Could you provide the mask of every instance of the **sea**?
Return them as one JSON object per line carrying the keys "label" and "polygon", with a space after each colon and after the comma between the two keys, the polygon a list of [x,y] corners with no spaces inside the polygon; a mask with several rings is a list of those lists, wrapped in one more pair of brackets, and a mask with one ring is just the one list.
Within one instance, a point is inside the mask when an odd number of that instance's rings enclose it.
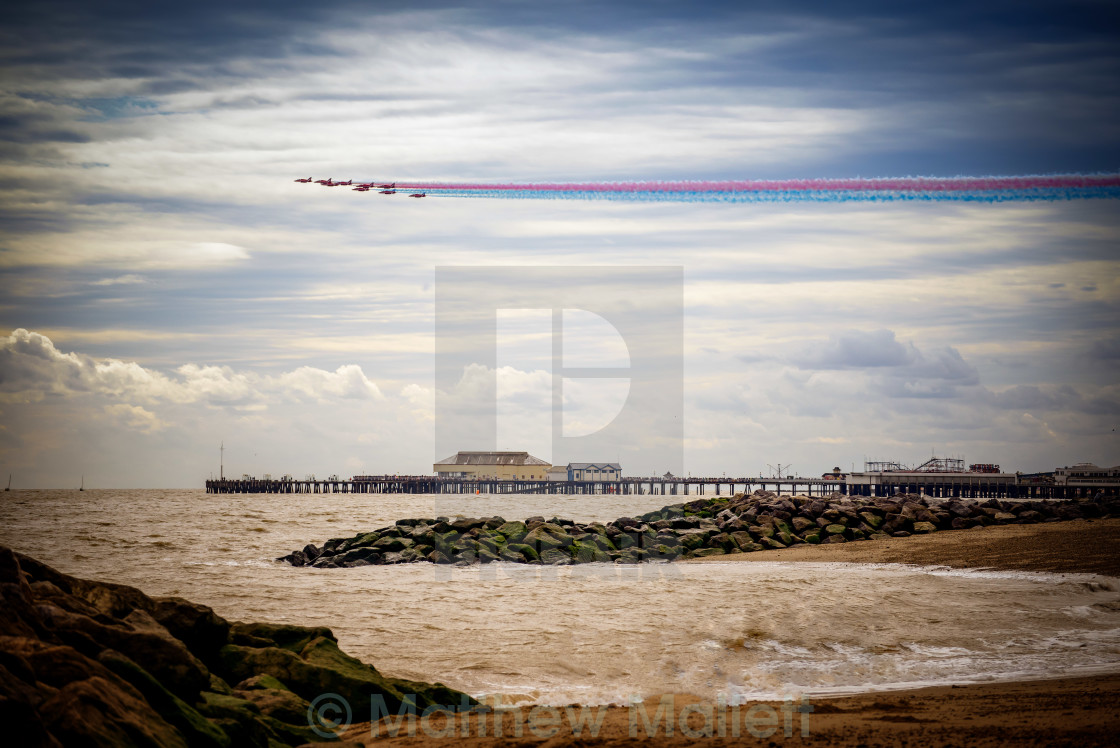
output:
{"label": "sea", "polygon": [[305,545],[376,529],[403,518],[444,516],[565,517],[580,521],[605,521],[658,509],[669,497],[605,495],[590,496],[317,494],[217,495],[198,490],[18,490],[0,497],[0,542],[74,576],[133,585],[153,596],[177,596],[208,605],[228,620],[280,622],[332,628],[344,650],[392,676],[447,684],[478,697],[499,698],[504,704],[622,704],[669,692],[723,700],[766,699],[1120,671],[1120,579],[1100,576],[837,563],[590,564],[565,568],[499,564],[457,570],[425,563],[326,570],[296,568],[273,560]]}

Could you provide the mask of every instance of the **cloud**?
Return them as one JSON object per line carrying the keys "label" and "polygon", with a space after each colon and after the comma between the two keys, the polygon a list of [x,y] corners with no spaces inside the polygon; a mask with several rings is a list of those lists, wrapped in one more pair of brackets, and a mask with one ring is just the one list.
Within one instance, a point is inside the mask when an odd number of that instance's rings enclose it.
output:
{"label": "cloud", "polygon": [[357,365],[342,365],[333,372],[306,366],[276,375],[240,372],[226,366],[181,365],[170,375],[146,368],[135,362],[96,358],[76,353],[62,353],[46,336],[20,328],[0,342],[0,397],[12,402],[36,401],[48,396],[73,396],[89,393],[108,396],[125,402],[140,403],[204,404],[216,407],[261,408],[277,401],[325,402],[343,400],[379,401],[385,399],[380,390]]}
{"label": "cloud", "polygon": [[96,281],[92,281],[89,285],[98,286],[129,285],[143,284],[147,283],[147,279],[142,276],[135,274],[127,274],[116,277],[100,279]]}
{"label": "cloud", "polygon": [[922,358],[914,344],[904,344],[896,340],[894,332],[886,329],[872,331],[850,330],[833,335],[826,344],[815,343],[806,345],[805,350],[792,356],[795,364],[804,369],[830,369],[895,367],[910,366]]}
{"label": "cloud", "polygon": [[957,396],[958,388],[980,385],[978,371],[963,358],[957,349],[946,346],[923,352],[912,342],[904,343],[896,339],[894,331],[886,329],[869,331],[847,330],[833,335],[827,343],[803,344],[789,358],[801,370],[837,370],[863,372],[867,377],[869,387],[891,397],[910,398],[940,398]]}
{"label": "cloud", "polygon": [[130,429],[147,434],[151,434],[165,429],[169,424],[162,421],[153,413],[141,407],[122,403],[118,404],[105,406],[104,411],[108,416]]}

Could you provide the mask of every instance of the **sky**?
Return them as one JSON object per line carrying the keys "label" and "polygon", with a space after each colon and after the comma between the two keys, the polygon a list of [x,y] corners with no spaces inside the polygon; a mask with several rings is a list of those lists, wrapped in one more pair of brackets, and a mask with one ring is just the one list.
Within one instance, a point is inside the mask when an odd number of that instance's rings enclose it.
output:
{"label": "sky", "polygon": [[[436,267],[585,267],[589,278],[627,266],[680,268],[683,279],[683,470],[694,475],[757,475],[781,464],[804,476],[881,459],[916,465],[934,453],[1031,472],[1082,462],[1119,464],[1120,212],[1116,201],[691,204],[384,196],[292,182],[296,178],[501,182],[993,176],[1120,172],[1120,14],[1112,3],[850,3],[841,12],[830,3],[238,2],[175,4],[64,1],[8,4],[0,12],[0,468],[17,487],[199,487],[224,464],[225,475],[429,473],[436,458]],[[469,398],[483,379],[499,392],[497,444],[462,444],[461,449],[524,449],[551,460],[549,319],[527,310],[500,319],[503,345],[493,366],[464,370],[452,393]],[[565,390],[564,417],[586,432],[618,409],[618,390]],[[665,469],[637,437],[609,454],[564,455],[582,461],[622,459],[624,474],[657,474]],[[608,367],[622,358],[609,332],[591,324],[571,350],[604,348]]]}

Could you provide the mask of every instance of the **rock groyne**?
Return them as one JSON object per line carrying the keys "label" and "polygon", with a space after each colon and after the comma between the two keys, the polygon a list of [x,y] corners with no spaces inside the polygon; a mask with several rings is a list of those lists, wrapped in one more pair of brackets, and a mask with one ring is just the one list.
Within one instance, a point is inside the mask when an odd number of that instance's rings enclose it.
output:
{"label": "rock groyne", "polygon": [[33,559],[0,546],[0,713],[4,718],[5,744],[16,746],[108,745],[223,748],[292,746],[331,739],[330,730],[312,729],[310,704],[323,694],[341,696],[363,717],[373,698],[380,697],[393,714],[410,703],[420,710],[433,705],[475,704],[472,698],[439,684],[418,683],[388,677],[342,651],[330,629],[227,621],[205,606],[174,597],[153,598],[132,587],[73,578]]}
{"label": "rock groyne", "polygon": [[524,564],[639,563],[778,549],[804,544],[841,543],[1003,524],[1028,524],[1120,515],[1120,499],[1102,503],[933,500],[914,495],[864,499],[834,494],[828,498],[799,496],[783,497],[760,490],[754,494],[704,499],[668,506],[633,518],[625,517],[606,523],[578,523],[567,519],[535,517],[522,521],[508,521],[501,517],[413,519],[398,520],[394,525],[349,537],[328,540],[321,548],[311,545],[277,559],[299,567],[336,568],[421,562],[462,566],[503,561]]}

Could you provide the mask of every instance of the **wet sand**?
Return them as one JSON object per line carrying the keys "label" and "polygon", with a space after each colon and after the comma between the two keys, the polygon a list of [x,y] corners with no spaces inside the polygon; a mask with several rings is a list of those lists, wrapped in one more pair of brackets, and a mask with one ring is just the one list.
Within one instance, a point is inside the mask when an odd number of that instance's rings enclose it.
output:
{"label": "wet sand", "polygon": [[[778,702],[747,703],[735,711],[725,707],[722,720],[713,712],[706,724],[712,735],[706,736],[704,714],[686,714],[684,724],[694,732],[682,735],[680,716],[689,705],[700,706],[694,698],[675,698],[673,735],[667,735],[666,719],[656,717],[657,704],[643,705],[645,716],[624,707],[607,708],[600,728],[594,734],[588,725],[574,735],[565,708],[538,711],[535,723],[528,709],[513,710],[503,717],[503,738],[494,738],[493,718],[488,719],[486,736],[479,736],[476,722],[470,722],[469,738],[458,721],[450,728],[441,713],[413,726],[415,737],[407,737],[408,721],[401,724],[397,737],[389,737],[385,719],[378,724],[379,738],[372,737],[370,723],[355,726],[344,735],[348,745],[455,746],[617,746],[636,742],[652,746],[790,745],[853,748],[860,746],[959,746],[963,748],[1017,745],[1075,746],[1116,746],[1120,720],[1120,675],[1055,680],[940,687],[811,700],[812,713],[803,714]],[[739,738],[731,731],[737,715],[740,726]],[[790,713],[788,736],[785,709]],[[521,737],[515,735],[520,722]]]}
{"label": "wet sand", "polygon": [[1023,525],[992,526],[965,530],[951,530],[910,537],[814,546],[808,545],[780,550],[692,559],[678,563],[768,562],[780,561],[874,563],[894,563],[918,565],[940,565],[958,568],[980,568],[1067,573],[1089,573],[1120,577],[1120,519],[1102,519]]}
{"label": "wet sand", "polygon": [[[494,717],[488,715],[486,736],[479,736],[476,717],[465,735],[459,720],[450,735],[438,736],[449,729],[440,713],[414,726],[415,736],[409,738],[405,722],[396,737],[388,737],[386,720],[380,721],[378,738],[373,738],[371,723],[355,724],[344,735],[351,745],[468,746],[508,745],[609,746],[639,742],[650,746],[733,745],[912,746],[1002,746],[1006,745],[1109,746],[1120,744],[1120,673],[1070,678],[939,687],[810,700],[811,712],[804,714],[778,702],[749,702],[735,711],[682,696],[672,698],[673,734],[667,734],[666,719],[656,719],[657,702],[632,709],[623,705],[606,708],[600,728],[594,736],[588,726],[575,735],[566,709],[533,713],[527,708],[508,711],[503,718],[503,738],[494,737]],[[1120,518],[939,532],[926,536],[789,549],[691,560],[684,563],[816,562],[893,563],[1067,573],[1088,573],[1120,577]],[[684,723],[694,731],[692,735],[681,734],[681,712],[686,712]],[[705,707],[712,710],[707,722],[713,736],[705,736]],[[738,721],[741,737],[733,737],[732,726]],[[600,710],[589,707],[588,714],[597,718]],[[701,713],[686,714],[690,704]],[[559,724],[549,726],[554,715]]]}

